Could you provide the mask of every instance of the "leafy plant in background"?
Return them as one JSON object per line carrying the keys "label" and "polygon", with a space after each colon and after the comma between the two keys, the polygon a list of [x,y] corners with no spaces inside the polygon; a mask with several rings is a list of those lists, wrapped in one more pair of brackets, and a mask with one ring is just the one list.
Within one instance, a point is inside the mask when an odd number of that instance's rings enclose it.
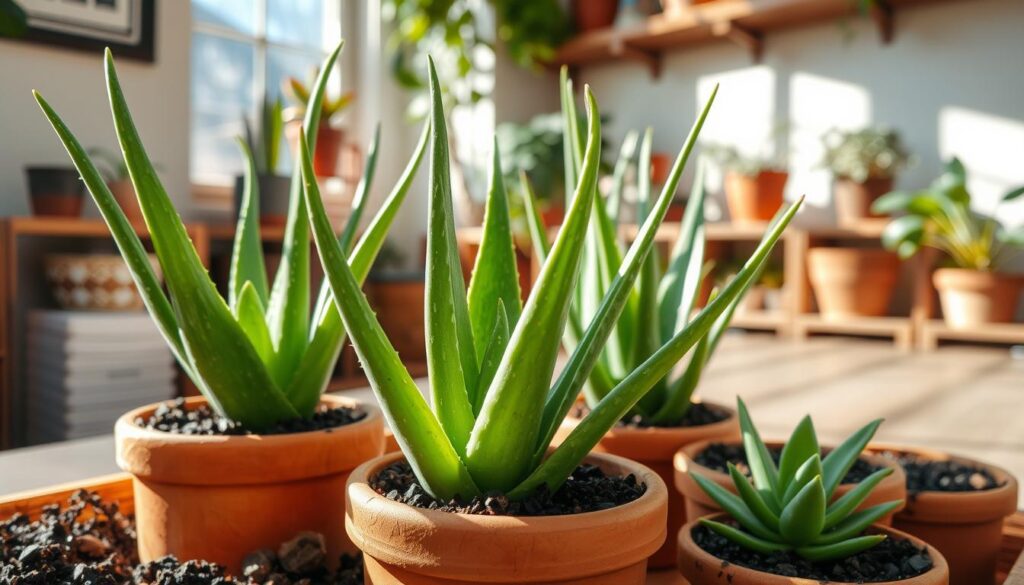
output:
{"label": "leafy plant in background", "polygon": [[503,155],[501,163],[503,177],[507,184],[514,186],[519,173],[523,172],[527,175],[538,198],[545,201],[555,201],[563,198],[564,168],[560,161],[563,151],[563,116],[559,113],[537,115],[525,124],[503,123],[496,127],[497,144]]}
{"label": "leafy plant in background", "polygon": [[831,130],[821,138],[825,148],[823,165],[832,171],[836,177],[849,179],[862,184],[870,179],[885,179],[892,178],[908,164],[909,156],[898,133],[894,130],[883,128],[866,128],[856,131]]}
{"label": "leafy plant in background", "polygon": [[784,448],[777,466],[754,425],[742,400],[737,401],[744,447],[753,482],[749,480],[730,462],[728,466],[730,476],[737,490],[738,496],[698,473],[690,472],[691,476],[711,498],[737,522],[741,528],[704,518],[699,521],[712,530],[744,548],[764,554],[792,551],[809,560],[822,561],[844,558],[870,548],[885,539],[885,535],[863,534],[868,527],[900,506],[902,501],[892,501],[855,512],[880,482],[893,471],[889,467],[878,470],[830,504],[835,491],[876,431],[882,420],[875,420],[857,431],[831,452],[822,458],[813,424],[809,416],[800,421]]}
{"label": "leafy plant in background", "polygon": [[[967,188],[967,171],[956,157],[945,164],[944,172],[926,189],[914,192],[894,191],[878,199],[871,208],[875,214],[906,214],[891,221],[882,233],[882,243],[905,259],[910,257],[926,246],[945,252],[956,267],[985,271],[995,271],[1011,249],[1024,247],[1024,228],[1006,229],[994,218],[971,210],[971,195]],[[1023,186],[1010,191],[1003,196],[1001,202],[1013,201],[1024,194]]]}
{"label": "leafy plant in background", "polygon": [[[301,146],[305,193],[316,244],[337,305],[375,393],[405,455],[425,489],[437,498],[471,497],[496,489],[517,500],[544,486],[556,490],[600,439],[711,327],[754,276],[796,210],[795,205],[767,235],[737,279],[686,326],[605,397],[559,447],[546,457],[550,436],[543,422],[564,416],[563,407],[577,396],[627,300],[671,198],[670,190],[662,194],[623,261],[595,317],[552,388],[551,381],[585,243],[591,210],[595,207],[600,145],[600,126],[596,102],[587,88],[587,136],[571,206],[526,304],[521,306],[506,194],[497,150],[493,159],[481,245],[467,293],[458,258],[453,218],[447,131],[437,73],[429,63],[431,97],[430,198],[426,286],[426,334],[433,409],[428,405],[376,320],[330,228],[314,177],[307,144]],[[697,132],[693,130],[686,148],[691,148]]]}
{"label": "leafy plant in background", "polygon": [[245,135],[245,141],[249,152],[253,153],[256,173],[262,175],[274,174],[277,168],[280,154],[280,146],[284,132],[283,105],[281,98],[270,99],[265,95],[261,103],[258,125],[254,128],[247,118],[243,118],[243,124]]}
{"label": "leafy plant in background", "polygon": [[28,22],[27,15],[22,7],[17,3],[12,0],[0,0],[0,37],[4,37],[15,38],[23,36],[28,30]]}
{"label": "leafy plant in background", "polygon": [[723,170],[745,176],[753,177],[764,171],[782,170],[784,166],[773,157],[762,155],[751,155],[743,153],[735,146],[710,143],[704,145],[702,150],[703,154],[720,166]]}
{"label": "leafy plant in background", "polygon": [[[264,264],[259,233],[255,161],[243,142],[239,142],[246,159],[244,196],[234,242],[227,300],[221,297],[200,261],[180,219],[157,176],[133,122],[117,76],[112,55],[108,49],[105,61],[108,92],[118,139],[169,291],[166,296],[150,264],[143,246],[84,149],[50,105],[36,92],[36,98],[84,179],[132,273],[143,300],[184,371],[219,413],[256,431],[267,429],[280,421],[313,415],[345,339],[345,328],[326,284],[322,285],[316,305],[310,310],[310,255],[309,226],[298,169],[293,176],[291,198],[281,261],[271,287]],[[409,188],[426,146],[426,132],[396,187],[356,243],[356,234],[376,165],[375,154],[368,157],[365,173],[356,189],[352,214],[336,245],[347,256],[359,283],[364,279]],[[342,49],[340,45],[327,58],[314,89],[303,126],[306,140],[314,142],[328,74]]]}
{"label": "leafy plant in background", "polygon": [[[108,183],[130,179],[130,174],[127,164],[116,153],[101,147],[93,147],[86,151],[93,161],[99,164],[98,169],[104,180]],[[158,171],[160,166],[153,165]]]}
{"label": "leafy plant in background", "polygon": [[[295,104],[293,112],[296,118],[304,117],[311,95],[311,85],[306,84],[294,77],[287,77],[284,83],[283,89],[286,95]],[[320,119],[321,124],[329,124],[338,117],[351,105],[355,98],[355,92],[347,91],[334,98],[325,95],[322,101]],[[314,79],[319,76],[319,71],[314,71]]]}

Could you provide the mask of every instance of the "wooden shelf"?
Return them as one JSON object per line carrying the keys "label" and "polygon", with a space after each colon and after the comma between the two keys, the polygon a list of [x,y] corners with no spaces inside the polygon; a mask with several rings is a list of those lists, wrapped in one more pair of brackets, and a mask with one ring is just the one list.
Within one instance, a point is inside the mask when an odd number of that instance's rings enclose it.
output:
{"label": "wooden shelf", "polygon": [[777,333],[787,333],[790,325],[789,315],[785,311],[779,310],[759,310],[743,313],[737,312],[733,317],[731,321],[731,326],[735,328],[768,331],[773,331]]}
{"label": "wooden shelf", "polygon": [[921,323],[919,344],[922,349],[936,349],[943,340],[1003,344],[1024,344],[1024,323],[993,323],[981,325],[970,329],[958,329],[950,327],[942,319],[930,319]]}
{"label": "wooden shelf", "polygon": [[853,317],[841,320],[827,319],[816,313],[797,315],[794,320],[793,333],[795,339],[804,339],[813,333],[824,333],[867,336],[892,338],[897,347],[904,350],[913,349],[914,333],[915,328],[913,320],[908,317]]}

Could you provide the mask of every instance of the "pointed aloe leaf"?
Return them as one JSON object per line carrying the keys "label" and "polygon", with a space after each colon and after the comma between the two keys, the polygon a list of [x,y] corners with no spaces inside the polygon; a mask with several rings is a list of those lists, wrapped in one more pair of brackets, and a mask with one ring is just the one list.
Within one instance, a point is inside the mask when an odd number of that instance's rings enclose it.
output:
{"label": "pointed aloe leaf", "polygon": [[639,140],[639,134],[631,129],[626,135],[620,148],[619,155],[613,171],[612,185],[606,203],[606,212],[616,227],[621,223],[621,212],[626,176],[635,154]]}
{"label": "pointed aloe leaf", "polygon": [[688,474],[708,496],[713,500],[727,513],[747,530],[756,536],[767,539],[777,538],[777,534],[761,521],[748,507],[744,500],[718,484],[696,473]]}
{"label": "pointed aloe leaf", "polygon": [[296,417],[297,413],[271,379],[259,357],[206,272],[171,201],[162,185],[138,135],[118,80],[112,55],[108,48],[105,60],[108,92],[118,139],[173,301],[185,348],[203,385],[209,393],[213,406],[226,416],[256,430],[262,430],[281,420]]}
{"label": "pointed aloe leaf", "polygon": [[246,282],[241,288],[235,309],[236,319],[264,364],[270,363],[273,358],[274,350],[273,345],[265,319],[265,311],[262,300],[252,282]]}
{"label": "pointed aloe leaf", "polygon": [[779,517],[766,503],[759,492],[751,485],[749,481],[736,467],[733,463],[728,462],[728,470],[733,483],[737,489],[740,499],[744,502],[749,510],[769,529],[774,532],[779,531]]}
{"label": "pointed aloe leaf", "polygon": [[823,460],[823,478],[827,497],[831,497],[875,433],[883,420],[878,419],[866,425],[857,431],[829,453]]}
{"label": "pointed aloe leaf", "polygon": [[510,339],[507,349],[486,397],[472,434],[467,452],[467,465],[483,489],[510,490],[529,473],[541,423],[544,400],[548,392],[560,344],[559,336],[551,333],[565,330],[569,304],[576,286],[582,252],[595,195],[600,158],[600,122],[596,101],[587,87],[588,133],[587,149],[576,194],[562,227]]}
{"label": "pointed aloe leaf", "polygon": [[[760,436],[752,421],[746,406],[742,399],[737,397],[737,408],[740,421],[742,439],[754,482],[757,487],[766,497],[769,502],[782,503],[775,500],[778,482],[778,472],[770,453]],[[770,494],[770,498],[766,494]]]}
{"label": "pointed aloe leaf", "polygon": [[810,416],[805,416],[796,427],[783,449],[779,465],[779,489],[785,492],[800,466],[814,455],[818,455],[820,451],[813,423]]}
{"label": "pointed aloe leaf", "polygon": [[681,377],[670,385],[663,402],[658,410],[650,417],[653,423],[666,425],[678,424],[682,419],[691,405],[691,401],[711,351],[711,333],[701,338],[691,355],[690,360]]}
{"label": "pointed aloe leaf", "polygon": [[560,93],[563,129],[563,149],[566,208],[571,205],[571,198],[578,182],[578,177],[582,161],[583,145],[583,138],[579,128],[577,111],[573,95],[572,81],[568,76],[568,66],[563,66],[560,71]]}
{"label": "pointed aloe leaf", "polygon": [[435,497],[447,500],[455,496],[470,497],[477,495],[479,491],[442,428],[383,331],[345,258],[345,254],[335,236],[322,202],[313,171],[308,146],[300,136],[301,172],[304,178],[304,193],[314,237],[324,270],[330,283],[334,301],[351,336],[353,344],[384,414],[405,456],[428,492]]}
{"label": "pointed aloe leaf", "polygon": [[482,360],[498,318],[498,302],[505,306],[508,325],[514,328],[521,312],[521,300],[516,255],[509,212],[507,192],[503,181],[499,148],[495,137],[490,182],[483,223],[483,232],[468,291],[468,306],[476,355]]}
{"label": "pointed aloe leaf", "polygon": [[852,489],[832,503],[829,507],[826,514],[825,529],[829,529],[841,522],[863,503],[877,485],[884,479],[893,473],[893,468],[884,468],[875,472],[860,482]]}
{"label": "pointed aloe leaf", "polygon": [[[659,261],[656,247],[652,247],[644,261],[636,289],[638,298],[635,336],[632,346],[633,351],[631,365],[640,364],[656,351],[662,342],[658,320],[658,311]],[[645,219],[651,211],[651,155],[653,136],[653,130],[649,127],[645,132],[641,145],[638,167],[638,188],[637,211],[638,217]],[[644,413],[653,414],[664,403],[665,382],[663,378],[637,403]]]}
{"label": "pointed aloe leaf", "polygon": [[618,384],[565,439],[540,466],[509,495],[528,494],[541,485],[546,485],[554,491],[562,484],[576,466],[600,440],[606,432],[616,424],[656,382],[665,376],[677,363],[712,327],[717,320],[746,288],[762,267],[774,246],[803,202],[802,197],[770,228],[769,232],[737,275],[723,290],[721,294],[707,305],[687,326]]}
{"label": "pointed aloe leaf", "polygon": [[528,177],[524,171],[520,170],[520,181],[526,215],[527,225],[533,247],[533,251],[541,265],[545,262],[550,249],[550,242],[548,238],[547,231],[538,209],[536,197]]}
{"label": "pointed aloe leaf", "polygon": [[871,525],[893,512],[903,504],[903,500],[897,500],[884,503],[853,513],[847,517],[830,531],[821,535],[814,541],[814,545],[824,545],[835,544],[856,537]]}
{"label": "pointed aloe leaf", "polygon": [[667,340],[677,333],[688,321],[695,305],[701,283],[705,251],[704,218],[704,204],[705,200],[704,171],[705,166],[701,161],[698,165],[692,194],[687,204],[683,219],[679,227],[679,234],[673,246],[667,270],[661,282],[658,297],[659,322],[662,339]]}
{"label": "pointed aloe leaf", "polygon": [[185,351],[175,313],[151,264],[148,255],[135,230],[114,198],[102,176],[88,156],[81,144],[45,99],[36,91],[33,95],[59,137],[97,205],[128,267],[141,298],[176,359],[189,377],[200,387],[199,380]]}
{"label": "pointed aloe leaf", "polygon": [[815,562],[822,562],[846,558],[874,547],[885,539],[886,535],[868,535],[829,545],[803,547],[796,549],[797,554],[806,559]]}
{"label": "pointed aloe leaf", "polygon": [[784,507],[779,520],[779,532],[786,542],[796,546],[803,546],[811,543],[821,534],[824,524],[826,505],[826,497],[821,477],[817,476],[800,490],[792,500]]}
{"label": "pointed aloe leaf", "polygon": [[781,505],[785,506],[795,497],[800,490],[814,479],[822,475],[822,468],[820,454],[814,453],[797,469],[782,496]]}
{"label": "pointed aloe leaf", "polygon": [[474,414],[479,414],[483,404],[484,399],[496,372],[508,343],[510,335],[509,322],[503,301],[498,299],[497,316],[494,328],[487,345],[482,353],[482,357],[478,385],[474,394]]}
{"label": "pointed aloe leaf", "polygon": [[[309,345],[287,391],[288,398],[303,415],[311,414],[318,403],[322,392],[326,388],[345,339],[345,328],[329,287],[329,282],[325,282],[329,292],[324,297],[330,300],[316,322]],[[363,233],[353,252],[349,256],[352,271],[360,285],[364,282],[386,238],[387,233],[410,189],[425,152],[429,134],[429,122],[424,127],[415,151],[395,186]]]}
{"label": "pointed aloe leaf", "polygon": [[246,283],[250,283],[262,305],[268,300],[268,283],[259,226],[260,211],[258,182],[256,178],[255,160],[245,141],[240,138],[236,140],[245,162],[242,197],[232,253],[228,287],[230,307],[237,312],[237,305],[241,290]]}
{"label": "pointed aloe leaf", "polygon": [[789,546],[753,536],[726,524],[704,518],[700,518],[700,523],[722,536],[746,549],[766,554],[786,551],[791,549]]}

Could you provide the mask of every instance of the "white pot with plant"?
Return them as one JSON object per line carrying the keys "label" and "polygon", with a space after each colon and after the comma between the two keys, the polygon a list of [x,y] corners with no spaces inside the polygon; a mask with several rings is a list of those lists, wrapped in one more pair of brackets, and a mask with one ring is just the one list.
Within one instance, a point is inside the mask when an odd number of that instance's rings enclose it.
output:
{"label": "white pot with plant", "polygon": [[886,128],[865,128],[857,131],[834,130],[821,137],[825,150],[823,165],[834,174],[833,193],[837,222],[841,226],[854,225],[867,218],[878,217],[871,213],[871,207],[875,200],[892,190],[895,177],[908,163],[909,156],[897,132]]}

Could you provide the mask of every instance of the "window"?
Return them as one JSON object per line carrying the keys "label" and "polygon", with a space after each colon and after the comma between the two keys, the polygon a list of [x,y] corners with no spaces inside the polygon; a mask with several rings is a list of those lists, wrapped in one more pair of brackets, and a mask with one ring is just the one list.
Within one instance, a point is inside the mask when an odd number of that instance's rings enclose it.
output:
{"label": "window", "polygon": [[[234,138],[243,134],[243,118],[254,119],[265,94],[270,99],[283,96],[282,85],[286,77],[293,76],[306,81],[341,37],[340,0],[192,0],[191,83],[191,150],[190,175],[194,184],[228,186],[241,171],[242,163]],[[291,156],[280,156],[277,172],[287,174],[291,166]],[[282,143],[280,152],[288,153],[287,146]],[[339,79],[332,79],[332,86],[340,85]]]}

